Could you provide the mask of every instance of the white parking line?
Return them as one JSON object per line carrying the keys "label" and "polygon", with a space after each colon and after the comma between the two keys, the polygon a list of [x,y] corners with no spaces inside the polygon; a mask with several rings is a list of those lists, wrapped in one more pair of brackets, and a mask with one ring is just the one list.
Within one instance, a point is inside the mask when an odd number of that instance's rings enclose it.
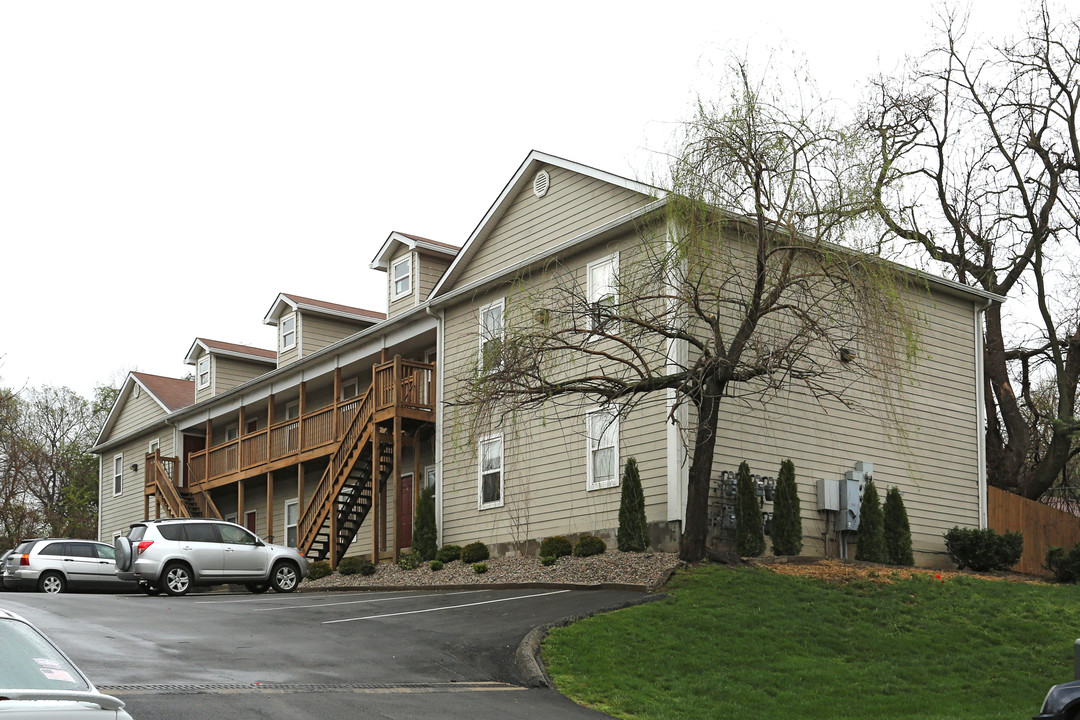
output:
{"label": "white parking line", "polygon": [[557,590],[554,591],[510,598],[505,598],[451,606],[432,608],[421,610],[407,611],[370,616],[323,621],[322,624],[331,624],[375,619],[442,611],[518,600],[540,597],[569,592],[569,590]]}
{"label": "white parking line", "polygon": [[[279,597],[275,594],[271,594],[252,597],[248,596],[241,599],[219,600],[196,600],[194,604],[231,604],[242,603],[265,602],[267,599]],[[374,595],[387,593],[376,593],[364,592],[362,593],[341,593],[337,595],[340,597],[345,597],[357,595],[365,595],[369,597]],[[398,591],[395,595],[401,594]]]}
{"label": "white parking line", "polygon": [[393,596],[373,599],[356,600],[317,604],[303,605],[279,606],[255,609],[254,612],[259,612],[283,610],[309,609],[342,605],[375,603],[396,600],[404,600],[416,598],[441,597],[464,594],[471,594],[485,591],[483,590],[475,590],[473,591],[464,591],[408,595],[397,594]]}

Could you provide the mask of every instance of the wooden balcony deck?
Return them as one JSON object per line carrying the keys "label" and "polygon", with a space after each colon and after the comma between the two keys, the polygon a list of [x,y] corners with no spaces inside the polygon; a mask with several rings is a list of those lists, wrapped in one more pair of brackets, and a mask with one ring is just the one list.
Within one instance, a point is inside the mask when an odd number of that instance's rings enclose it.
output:
{"label": "wooden balcony deck", "polygon": [[[189,455],[189,482],[191,491],[208,490],[333,453],[342,440],[367,393],[335,403],[302,415]],[[397,358],[374,366],[370,397],[374,399],[374,418],[376,422],[395,417],[402,417],[430,421],[435,418],[435,365]]]}

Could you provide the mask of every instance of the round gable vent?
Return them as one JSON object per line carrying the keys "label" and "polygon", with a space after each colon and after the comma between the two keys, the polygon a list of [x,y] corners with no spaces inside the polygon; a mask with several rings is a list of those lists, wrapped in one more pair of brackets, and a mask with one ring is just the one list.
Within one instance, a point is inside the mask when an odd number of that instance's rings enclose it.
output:
{"label": "round gable vent", "polygon": [[533,190],[534,194],[537,198],[541,198],[545,196],[550,186],[550,179],[548,173],[542,169],[535,176],[533,184]]}

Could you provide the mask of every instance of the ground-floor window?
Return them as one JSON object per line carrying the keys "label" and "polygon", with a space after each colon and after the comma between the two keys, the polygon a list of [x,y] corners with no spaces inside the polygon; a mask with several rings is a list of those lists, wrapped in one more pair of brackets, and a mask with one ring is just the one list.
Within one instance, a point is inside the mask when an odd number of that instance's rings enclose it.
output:
{"label": "ground-floor window", "polygon": [[503,506],[503,438],[502,433],[484,438],[479,441],[479,505],[480,509],[499,507]]}
{"label": "ground-floor window", "polygon": [[619,468],[618,446],[619,442],[619,418],[616,408],[604,407],[587,414],[587,489],[592,490],[617,486],[619,482],[618,472]]}
{"label": "ground-floor window", "polygon": [[297,547],[298,505],[298,500],[291,500],[285,502],[284,516],[285,538],[285,544],[290,547]]}

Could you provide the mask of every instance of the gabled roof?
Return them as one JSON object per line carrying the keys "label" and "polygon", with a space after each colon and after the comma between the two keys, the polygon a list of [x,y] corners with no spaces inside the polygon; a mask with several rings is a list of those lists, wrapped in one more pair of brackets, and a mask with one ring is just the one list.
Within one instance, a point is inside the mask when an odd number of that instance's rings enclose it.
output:
{"label": "gabled roof", "polygon": [[390,260],[397,252],[399,247],[404,246],[414,250],[418,249],[452,258],[460,251],[460,247],[396,231],[390,234],[370,264],[371,269],[388,271]]}
{"label": "gabled roof", "polygon": [[149,396],[163,410],[165,415],[178,411],[195,403],[195,381],[185,380],[137,372],[130,372],[123,385],[95,442],[95,446],[100,445],[103,439],[111,433],[125,405],[137,386]]}
{"label": "gabled roof", "polygon": [[434,299],[447,287],[451,286],[518,195],[543,166],[554,166],[612,184],[654,198],[661,199],[667,197],[667,191],[656,187],[538,151],[532,150],[475,229],[428,297]]}
{"label": "gabled roof", "polygon": [[264,318],[264,324],[276,326],[280,317],[287,312],[298,310],[302,312],[344,319],[363,324],[372,324],[386,319],[386,314],[380,312],[313,299],[291,294],[279,293],[272,306]]}
{"label": "gabled roof", "polygon": [[196,364],[198,356],[204,352],[210,354],[236,358],[244,360],[276,365],[277,355],[275,351],[238,344],[200,338],[196,338],[185,357],[185,363],[189,365]]}

